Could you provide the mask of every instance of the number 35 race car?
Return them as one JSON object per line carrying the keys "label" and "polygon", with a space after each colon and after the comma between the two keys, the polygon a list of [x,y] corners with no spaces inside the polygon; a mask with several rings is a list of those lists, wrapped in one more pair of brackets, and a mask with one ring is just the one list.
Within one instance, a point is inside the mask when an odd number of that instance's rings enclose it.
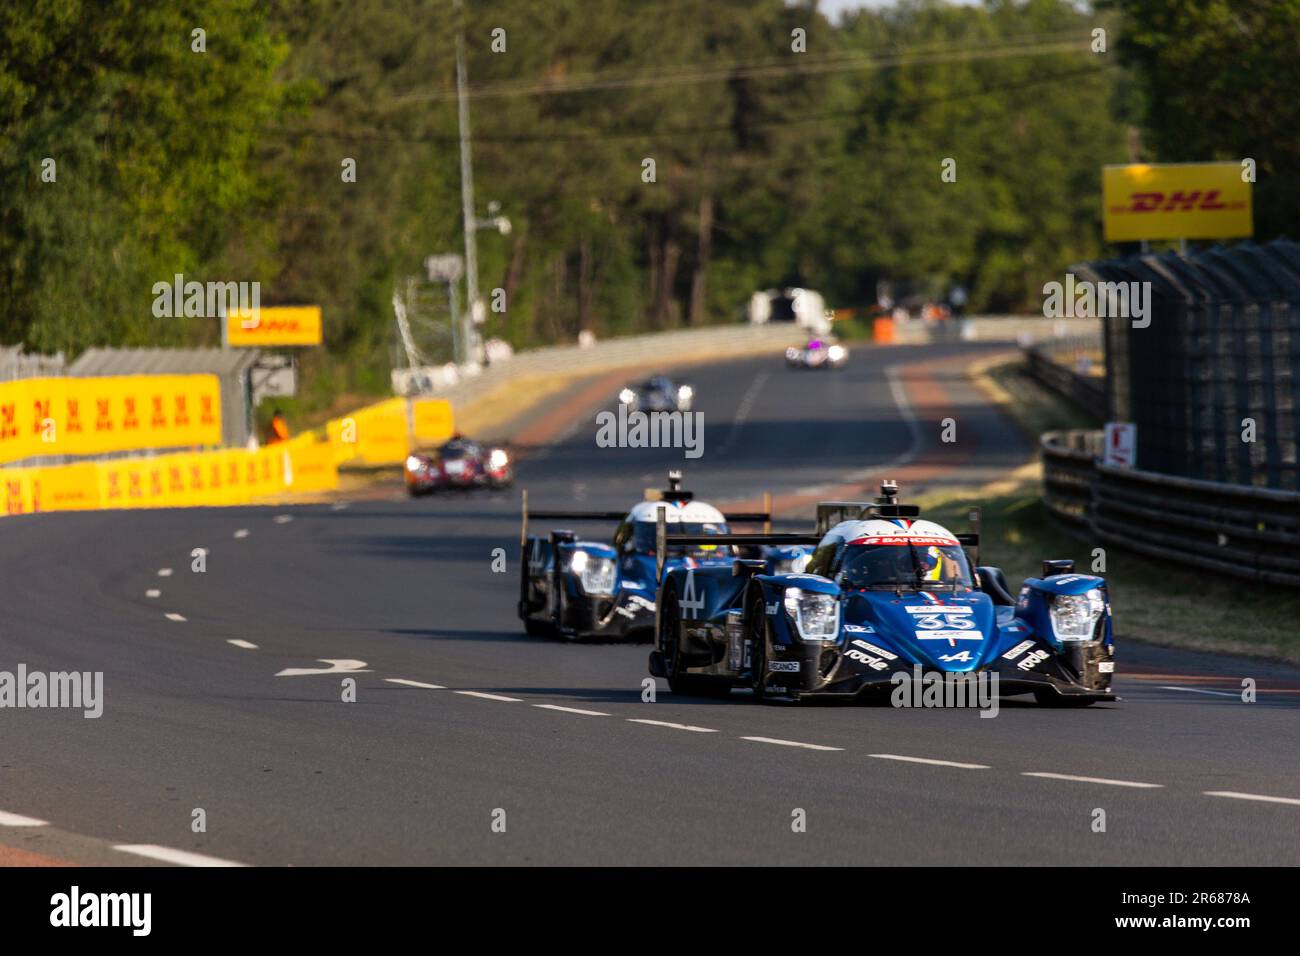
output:
{"label": "number 35 race car", "polygon": [[[669,472],[669,488],[625,512],[571,511],[528,511],[527,490],[523,497],[521,579],[518,612],[528,634],[540,636],[558,635],[572,640],[586,638],[652,637],[654,623],[656,586],[661,568],[711,569],[728,574],[739,553],[735,546],[713,542],[728,533],[728,519],[713,506],[694,500],[691,492],[680,489],[681,474]],[[619,522],[611,542],[580,538],[571,530],[553,530],[549,536],[530,536],[527,532],[529,518],[587,522],[596,521]],[[657,524],[696,536],[691,543],[656,547]],[[766,522],[767,513],[731,514],[731,521]]]}
{"label": "number 35 race car", "polygon": [[[771,562],[732,560],[731,566],[667,567],[660,578],[655,646],[650,656],[650,674],[666,678],[675,693],[724,696],[734,687],[748,687],[757,698],[865,698],[888,694],[906,679],[996,673],[998,695],[1031,694],[1043,705],[1078,706],[1116,699],[1110,689],[1114,666],[1112,624],[1106,582],[1100,577],[1073,573],[1072,561],[1044,561],[1044,576],[1026,579],[1017,599],[1010,595],[1001,569],[979,566],[972,575],[965,548],[978,554],[978,533],[955,535],[936,523],[920,519],[919,506],[896,503],[897,484],[885,482],[876,503],[835,502],[818,505],[818,531],[810,535],[727,535],[711,539],[719,544],[781,546],[816,545],[803,573],[763,573]],[[687,547],[702,539],[699,535],[676,533],[662,522],[655,531],[666,548]]]}

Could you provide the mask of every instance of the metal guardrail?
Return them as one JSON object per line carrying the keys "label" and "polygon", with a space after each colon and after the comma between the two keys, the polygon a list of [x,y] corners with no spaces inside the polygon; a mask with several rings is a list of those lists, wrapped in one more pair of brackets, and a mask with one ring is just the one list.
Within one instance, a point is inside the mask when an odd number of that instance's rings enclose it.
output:
{"label": "metal guardrail", "polygon": [[1055,517],[1101,542],[1182,564],[1262,582],[1300,587],[1300,493],[1183,478],[1101,464],[1098,458],[1102,445],[1101,432],[1051,432],[1042,436],[1044,503]]}
{"label": "metal guardrail", "polygon": [[1079,339],[1073,338],[1024,348],[1027,371],[1032,378],[1098,421],[1107,419],[1107,396],[1105,379],[1081,374],[1052,356],[1067,355],[1079,349],[1101,349],[1100,336]]}

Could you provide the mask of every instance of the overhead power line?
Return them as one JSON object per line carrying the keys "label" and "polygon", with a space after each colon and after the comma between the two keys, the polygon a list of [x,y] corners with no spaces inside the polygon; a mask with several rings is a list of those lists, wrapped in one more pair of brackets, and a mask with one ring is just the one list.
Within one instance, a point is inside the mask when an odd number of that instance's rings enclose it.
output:
{"label": "overhead power line", "polygon": [[[779,59],[721,64],[664,65],[631,73],[612,72],[561,77],[548,80],[510,81],[470,89],[470,99],[564,94],[696,84],[741,79],[757,79],[882,69],[891,66],[925,65],[1090,51],[1091,36],[1074,32],[1006,39],[991,43],[939,44],[902,49],[892,48],[873,53],[847,52],[816,57],[794,53]],[[454,90],[413,91],[393,98],[395,104],[449,100],[457,96]]]}

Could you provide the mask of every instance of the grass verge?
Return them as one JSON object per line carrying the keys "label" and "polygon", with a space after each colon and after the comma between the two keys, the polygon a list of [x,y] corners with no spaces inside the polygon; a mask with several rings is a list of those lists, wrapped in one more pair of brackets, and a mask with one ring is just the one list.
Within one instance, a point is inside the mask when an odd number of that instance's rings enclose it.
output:
{"label": "grass verge", "polygon": [[[944,490],[920,499],[926,515],[958,532],[966,528],[969,507],[982,506],[982,563],[1002,567],[1014,589],[1024,577],[1040,575],[1042,559],[1074,558],[1080,572],[1104,574],[1110,588],[1117,639],[1131,638],[1155,644],[1205,651],[1234,653],[1300,663],[1300,595],[1293,590],[1222,577],[1106,545],[1103,556],[1095,552],[1104,546],[1074,536],[1055,523],[1043,505],[1037,480],[1000,483],[995,494],[984,488]],[[1032,381],[1013,362],[984,370],[976,377],[988,376],[1003,393],[999,402],[1028,433],[1071,427],[1088,427],[1087,419]],[[1104,570],[1093,565],[1099,558],[1104,558]]]}

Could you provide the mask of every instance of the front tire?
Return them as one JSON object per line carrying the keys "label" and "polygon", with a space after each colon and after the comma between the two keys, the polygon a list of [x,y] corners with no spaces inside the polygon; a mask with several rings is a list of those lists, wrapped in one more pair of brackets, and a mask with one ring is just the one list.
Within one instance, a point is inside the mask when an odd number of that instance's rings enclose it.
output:
{"label": "front tire", "polygon": [[664,664],[664,672],[670,689],[673,693],[685,696],[724,697],[730,694],[730,685],[706,676],[680,673],[682,668],[680,642],[680,608],[675,590],[668,586],[660,617],[660,646]]}
{"label": "front tire", "polygon": [[767,657],[765,616],[761,597],[752,594],[747,601],[746,620],[746,635],[750,648],[750,686],[755,700],[762,701],[766,698]]}

